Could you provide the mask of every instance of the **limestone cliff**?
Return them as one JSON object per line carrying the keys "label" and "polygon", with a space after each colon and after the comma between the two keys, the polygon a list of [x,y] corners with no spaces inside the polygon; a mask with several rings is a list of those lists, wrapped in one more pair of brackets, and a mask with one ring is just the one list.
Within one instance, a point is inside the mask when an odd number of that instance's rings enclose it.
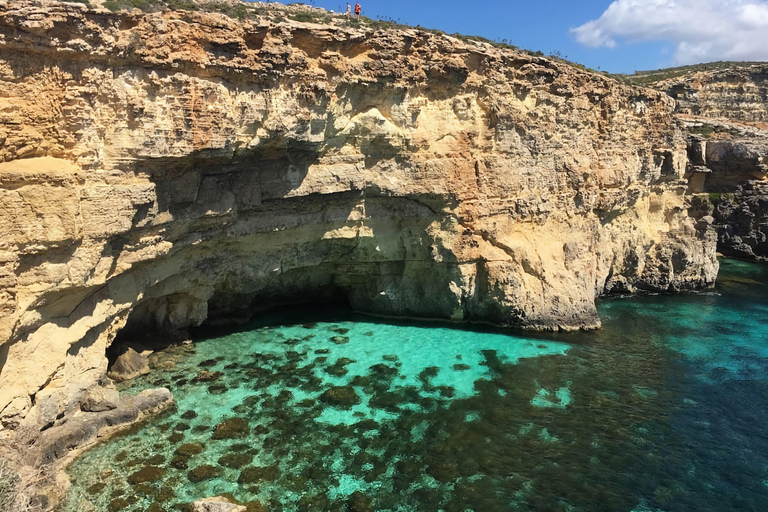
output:
{"label": "limestone cliff", "polygon": [[768,260],[768,64],[743,66],[735,65],[731,68],[690,72],[654,83],[654,87],[669,94],[676,99],[676,112],[689,133],[689,176],[692,190],[695,194],[693,215],[712,223],[718,234],[718,251],[728,256],[747,259]]}
{"label": "limestone cliff", "polygon": [[757,64],[748,66],[734,66],[726,69],[706,70],[686,73],[681,76],[660,81],[653,84],[654,88],[664,91],[677,100],[677,111],[682,114],[694,115],[710,118],[721,118],[745,122],[768,123],[768,64]]}
{"label": "limestone cliff", "polygon": [[673,114],[674,102],[662,93],[632,87],[541,58],[419,30],[382,30],[346,27],[340,18],[323,25],[259,17],[237,22],[223,15],[165,11],[151,14],[91,10],[80,4],[0,0],[0,385],[0,417],[4,425],[49,424],[74,407],[85,390],[106,373],[105,350],[125,323],[179,331],[209,320],[247,317],[265,306],[342,298],[359,311],[388,315],[482,321],[540,329],[597,328],[594,299],[612,290],[682,290],[712,285],[717,272],[712,232],[697,228],[687,213],[686,142]]}

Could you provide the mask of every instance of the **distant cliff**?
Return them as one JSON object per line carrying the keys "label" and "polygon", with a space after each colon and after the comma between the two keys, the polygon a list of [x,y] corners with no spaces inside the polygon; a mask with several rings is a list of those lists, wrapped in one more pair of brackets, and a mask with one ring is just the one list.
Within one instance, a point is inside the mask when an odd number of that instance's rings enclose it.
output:
{"label": "distant cliff", "polygon": [[120,329],[159,329],[176,334],[205,322],[247,318],[266,306],[341,299],[357,310],[384,315],[478,321],[537,329],[574,329],[599,327],[594,298],[609,291],[673,291],[711,286],[717,274],[714,234],[688,216],[686,140],[674,116],[674,102],[663,93],[632,87],[546,59],[415,29],[356,28],[328,14],[319,25],[264,14],[238,21],[221,14],[188,12],[111,12],[68,2],[0,0],[0,359],[0,419],[7,428],[21,422],[46,426],[77,407],[84,391],[106,375],[106,350]]}
{"label": "distant cliff", "polygon": [[768,123],[768,63],[743,66],[735,65],[731,68],[689,72],[677,77],[655,82],[654,87],[667,93],[677,101],[677,112],[709,118],[721,118],[745,122]]}
{"label": "distant cliff", "polygon": [[768,260],[768,64],[734,65],[730,68],[690,72],[654,83],[654,87],[676,98],[676,112],[689,133],[689,168],[687,174],[694,193],[692,215],[712,223],[718,234],[718,251],[728,256],[746,259]]}

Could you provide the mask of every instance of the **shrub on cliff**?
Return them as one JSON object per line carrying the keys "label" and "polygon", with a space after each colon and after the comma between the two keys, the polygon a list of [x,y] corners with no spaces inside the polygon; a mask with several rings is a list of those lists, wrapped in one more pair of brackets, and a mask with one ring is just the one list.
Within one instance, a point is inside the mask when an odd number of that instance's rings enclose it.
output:
{"label": "shrub on cliff", "polygon": [[21,480],[18,474],[11,464],[4,459],[0,459],[0,510],[7,512],[21,512],[26,509],[26,500],[20,490]]}

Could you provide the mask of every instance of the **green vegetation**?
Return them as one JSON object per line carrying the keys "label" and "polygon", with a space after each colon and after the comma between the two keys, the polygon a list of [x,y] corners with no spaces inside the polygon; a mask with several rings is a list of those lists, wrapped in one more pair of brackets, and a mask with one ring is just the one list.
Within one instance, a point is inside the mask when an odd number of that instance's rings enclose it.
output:
{"label": "green vegetation", "polygon": [[716,193],[712,192],[714,193],[709,193],[709,202],[715,205],[724,200],[734,200],[734,194],[728,193]]}
{"label": "green vegetation", "polygon": [[84,4],[89,7],[91,7],[89,0],[67,0],[67,1],[76,3],[80,3]]}
{"label": "green vegetation", "polygon": [[716,130],[714,126],[708,125],[697,125],[695,126],[689,126],[687,129],[688,132],[695,135],[699,135],[705,138],[709,138]]}
{"label": "green vegetation", "polygon": [[611,75],[615,78],[627,83],[638,85],[649,85],[655,82],[672,78],[676,78],[688,74],[703,71],[721,70],[731,68],[743,68],[760,64],[765,64],[765,62],[733,61],[720,61],[715,62],[655,70],[643,71],[637,71],[631,75],[623,74]]}
{"label": "green vegetation", "polygon": [[288,15],[288,18],[294,21],[303,22],[315,23],[320,24],[331,24],[331,15],[320,12],[309,12],[302,12],[294,14]]}
{"label": "green vegetation", "polygon": [[20,483],[20,478],[7,461],[0,458],[0,510],[8,512],[22,511],[22,507],[20,503],[21,499],[19,487]]}
{"label": "green vegetation", "polygon": [[[214,1],[199,4],[191,0],[110,0],[103,3],[104,7],[112,11],[139,9],[145,12],[158,12],[167,9],[183,11],[191,11],[214,12],[221,13],[233,18],[243,19],[265,13],[265,9],[251,6],[245,3],[237,5]],[[87,3],[89,0],[73,0]]]}
{"label": "green vegetation", "polygon": [[724,126],[704,124],[698,124],[700,125],[688,126],[687,131],[692,134],[707,138],[711,137],[714,134],[726,134],[734,136],[740,136],[740,131]]}

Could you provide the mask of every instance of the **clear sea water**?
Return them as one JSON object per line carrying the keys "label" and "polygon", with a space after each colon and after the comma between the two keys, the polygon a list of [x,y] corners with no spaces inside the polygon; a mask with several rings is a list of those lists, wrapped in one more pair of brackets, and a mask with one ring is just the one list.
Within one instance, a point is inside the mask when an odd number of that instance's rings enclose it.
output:
{"label": "clear sea water", "polygon": [[459,329],[433,324],[382,322],[337,311],[292,313],[234,332],[210,334],[192,345],[152,354],[153,373],[129,383],[128,392],[167,385],[176,397],[177,408],[84,454],[69,469],[73,484],[65,509],[69,511],[172,511],[198,498],[227,494],[255,511],[587,511],[768,511],[768,267],[724,260],[716,292],[607,298],[599,306],[604,328],[598,332],[540,336]]}

